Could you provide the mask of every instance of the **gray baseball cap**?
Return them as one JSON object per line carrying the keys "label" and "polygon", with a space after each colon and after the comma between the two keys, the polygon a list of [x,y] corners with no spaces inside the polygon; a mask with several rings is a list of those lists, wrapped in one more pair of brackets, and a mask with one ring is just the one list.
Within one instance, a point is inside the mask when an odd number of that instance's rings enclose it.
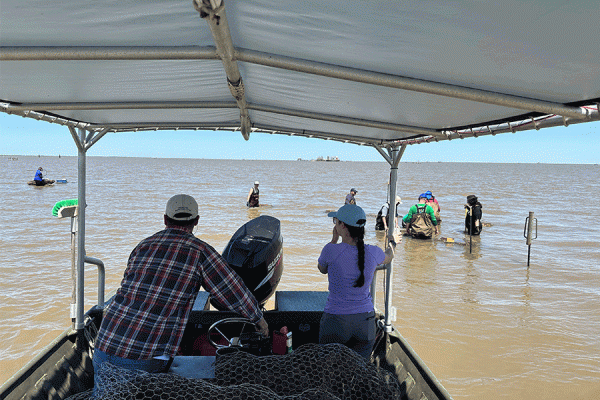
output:
{"label": "gray baseball cap", "polygon": [[170,218],[174,220],[181,221],[188,221],[193,219],[198,216],[198,205],[193,197],[185,194],[179,194],[171,197],[167,203],[166,208],[165,214]]}

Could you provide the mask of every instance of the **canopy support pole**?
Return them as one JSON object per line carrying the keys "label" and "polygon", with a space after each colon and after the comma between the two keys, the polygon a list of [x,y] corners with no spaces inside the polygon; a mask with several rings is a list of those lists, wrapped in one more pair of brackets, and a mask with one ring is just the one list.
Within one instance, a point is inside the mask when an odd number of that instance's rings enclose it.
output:
{"label": "canopy support pole", "polygon": [[249,140],[249,136],[251,131],[251,121],[249,117],[249,111],[246,99],[244,86],[237,62],[235,59],[235,52],[230,32],[224,6],[222,0],[212,0],[208,3],[201,0],[194,0],[193,3],[196,10],[200,13],[200,17],[206,20],[211,30],[216,46],[216,54],[221,59],[226,73],[228,85],[231,93],[235,99],[240,111],[241,133],[245,140]]}
{"label": "canopy support pole", "polygon": [[[391,170],[390,168],[390,179],[389,202],[390,206],[388,210],[388,219],[390,222],[388,229],[387,237],[390,241],[395,239],[396,230],[395,223],[392,224],[392,221],[395,221],[395,216],[396,210],[395,204],[396,194],[397,178],[398,166],[401,159],[407,146],[406,143],[400,147],[395,147],[389,150]],[[389,229],[391,226],[394,229]]]}
{"label": "canopy support pole", "polygon": [[72,286],[72,295],[70,307],[70,314],[72,322],[72,328],[75,329],[77,311],[76,307],[77,303],[77,255],[76,251],[77,247],[77,225],[78,223],[76,217],[72,216],[71,219],[71,272]]}
{"label": "canopy support pole", "polygon": [[69,127],[78,149],[78,213],[77,217],[78,225],[77,229],[78,233],[77,240],[77,277],[75,329],[80,330],[84,328],[84,273],[85,251],[85,221],[86,199],[86,153],[87,149],[85,147],[86,131],[80,127],[76,133],[74,128]]}
{"label": "canopy support pole", "polygon": [[[388,154],[378,145],[374,146],[377,150],[390,165],[390,181],[388,194],[389,196],[388,221],[390,221],[386,235],[386,247],[390,242],[395,243],[396,226],[395,222],[396,214],[396,193],[398,166],[408,144],[404,144],[400,147],[398,146],[388,149]],[[386,270],[385,283],[385,323],[384,328],[387,333],[393,331],[392,320],[392,314],[396,314],[392,310],[392,289],[393,267],[393,260],[382,267]],[[374,294],[375,290],[375,279],[371,289],[373,299],[375,298]]]}
{"label": "canopy support pole", "polygon": [[84,316],[85,262],[97,265],[99,274],[98,281],[98,307],[104,308],[104,301],[105,270],[103,262],[97,259],[86,256],[85,245],[85,218],[87,201],[86,200],[86,192],[87,150],[105,135],[109,131],[109,127],[99,131],[86,131],[86,129],[69,126],[69,130],[78,150],[78,196],[76,252],[75,304],[75,312],[71,316],[74,320],[74,329],[81,330],[85,328]]}

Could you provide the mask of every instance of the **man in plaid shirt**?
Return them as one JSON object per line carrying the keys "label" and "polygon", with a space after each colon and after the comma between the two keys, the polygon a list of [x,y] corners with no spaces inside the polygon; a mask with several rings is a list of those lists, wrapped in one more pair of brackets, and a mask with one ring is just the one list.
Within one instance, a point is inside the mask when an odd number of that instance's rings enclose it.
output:
{"label": "man in plaid shirt", "polygon": [[169,369],[172,359],[176,355],[192,306],[201,285],[220,303],[257,324],[259,330],[264,336],[268,336],[268,327],[256,299],[236,273],[231,270],[227,263],[214,248],[194,236],[192,232],[199,220],[197,203],[193,197],[182,194],[174,196],[168,201],[164,218],[165,229],[141,241],[131,253],[123,279],[114,299],[107,308],[96,340],[93,362],[96,372],[102,363],[106,361],[124,368],[144,370],[150,372],[164,372]]}

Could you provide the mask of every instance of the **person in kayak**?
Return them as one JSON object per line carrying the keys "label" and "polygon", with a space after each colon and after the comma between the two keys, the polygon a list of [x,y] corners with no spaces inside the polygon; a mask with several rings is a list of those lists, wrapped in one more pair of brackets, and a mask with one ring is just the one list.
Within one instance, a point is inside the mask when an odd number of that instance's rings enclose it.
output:
{"label": "person in kayak", "polygon": [[247,203],[245,204],[249,207],[259,207],[259,182],[255,180],[253,188],[251,188],[247,198]]}
{"label": "person in kayak", "polygon": [[218,302],[256,324],[261,334],[268,337],[268,326],[257,301],[240,278],[215,249],[194,235],[193,230],[199,221],[197,201],[189,195],[181,194],[172,197],[167,203],[164,218],[165,229],[143,240],[135,247],[130,255],[121,284],[114,298],[105,311],[96,341],[93,361],[95,372],[105,362],[128,369],[135,369],[151,372],[166,372],[178,350],[188,318],[200,286],[204,287]]}
{"label": "person in kayak", "polygon": [[321,273],[328,275],[329,287],[329,294],[320,323],[319,344],[341,343],[354,350],[366,359],[370,358],[376,334],[376,325],[374,307],[370,289],[377,265],[390,263],[394,256],[395,243],[392,242],[385,252],[377,246],[364,244],[364,238],[366,215],[360,206],[349,204],[343,206],[336,212],[332,212],[327,215],[333,218],[334,225],[331,242],[325,245],[318,259],[318,268]]}
{"label": "person in kayak", "polygon": [[34,182],[36,186],[43,186],[49,184],[54,183],[54,180],[46,179],[43,176],[43,168],[40,166],[35,173]]}

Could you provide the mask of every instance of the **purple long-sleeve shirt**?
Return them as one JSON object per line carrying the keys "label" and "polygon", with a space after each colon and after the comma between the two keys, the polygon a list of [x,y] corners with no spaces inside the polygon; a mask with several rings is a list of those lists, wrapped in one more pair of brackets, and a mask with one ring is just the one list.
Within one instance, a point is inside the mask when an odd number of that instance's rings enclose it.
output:
{"label": "purple long-sleeve shirt", "polygon": [[360,273],[358,266],[358,248],[345,243],[334,244],[329,242],[323,249],[317,263],[327,268],[329,287],[329,294],[324,311],[331,314],[342,315],[369,312],[374,309],[370,289],[376,266],[384,262],[385,256],[384,252],[379,247],[365,244],[365,266],[364,271],[365,281],[362,287],[353,287]]}

